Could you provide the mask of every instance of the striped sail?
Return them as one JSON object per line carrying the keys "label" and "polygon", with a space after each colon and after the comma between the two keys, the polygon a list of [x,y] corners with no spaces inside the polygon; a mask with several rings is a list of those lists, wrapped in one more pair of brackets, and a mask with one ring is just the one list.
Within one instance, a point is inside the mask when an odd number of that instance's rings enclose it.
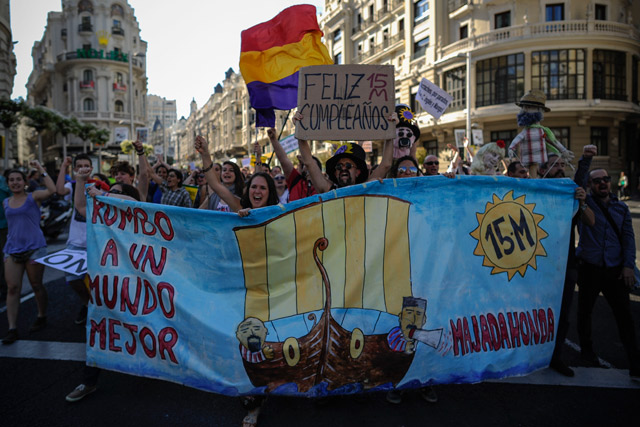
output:
{"label": "striped sail", "polygon": [[234,228],[242,259],[246,291],[245,317],[256,317],[264,322],[322,309],[325,297],[321,277],[313,259],[313,244],[320,237],[328,238],[329,246],[321,255],[323,264],[328,273],[331,285],[332,308],[366,308],[397,314],[401,311],[403,296],[411,296],[410,259],[408,227],[409,202],[386,196],[367,195],[341,198],[306,206],[256,226]]}

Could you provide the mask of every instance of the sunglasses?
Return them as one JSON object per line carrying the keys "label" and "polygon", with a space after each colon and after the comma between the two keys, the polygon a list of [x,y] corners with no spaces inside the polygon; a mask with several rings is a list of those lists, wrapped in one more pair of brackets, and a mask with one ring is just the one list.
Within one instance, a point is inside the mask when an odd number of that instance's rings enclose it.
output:
{"label": "sunglasses", "polygon": [[417,168],[413,166],[407,167],[403,166],[399,166],[398,169],[398,173],[401,174],[417,174]]}
{"label": "sunglasses", "polygon": [[598,185],[604,182],[604,183],[608,183],[611,182],[611,177],[609,176],[605,176],[603,177],[593,178],[592,181],[594,184]]}
{"label": "sunglasses", "polygon": [[273,178],[276,180],[285,180],[285,177],[282,175],[278,175]]}
{"label": "sunglasses", "polygon": [[336,163],[335,169],[336,171],[349,170],[356,167],[354,165],[350,163],[338,163],[337,165]]}
{"label": "sunglasses", "polygon": [[439,161],[427,161],[429,162],[424,162],[423,165],[431,166],[432,165],[439,165]]}
{"label": "sunglasses", "polygon": [[115,194],[122,194],[122,191],[117,189],[112,189],[108,191],[110,192],[108,193]]}

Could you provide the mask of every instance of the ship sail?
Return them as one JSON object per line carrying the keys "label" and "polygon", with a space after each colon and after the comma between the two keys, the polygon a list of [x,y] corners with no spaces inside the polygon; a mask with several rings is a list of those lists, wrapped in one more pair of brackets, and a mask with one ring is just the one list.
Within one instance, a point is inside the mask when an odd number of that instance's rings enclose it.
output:
{"label": "ship sail", "polygon": [[311,204],[255,226],[234,228],[242,260],[246,290],[245,317],[256,317],[264,322],[323,309],[325,298],[322,277],[316,266],[313,256],[314,242],[323,237],[329,241],[328,247],[320,256],[331,281],[331,308],[366,308],[397,314],[401,311],[403,296],[411,296],[409,236],[408,232],[409,202],[388,196],[365,195],[347,197]]}

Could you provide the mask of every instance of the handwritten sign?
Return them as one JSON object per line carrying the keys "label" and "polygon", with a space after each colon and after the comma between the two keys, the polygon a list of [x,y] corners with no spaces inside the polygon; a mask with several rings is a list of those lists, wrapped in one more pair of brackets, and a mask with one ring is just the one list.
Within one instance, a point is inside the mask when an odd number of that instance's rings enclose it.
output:
{"label": "handwritten sign", "polygon": [[281,145],[287,154],[288,154],[298,149],[298,141],[295,135],[291,135],[280,141]]}
{"label": "handwritten sign", "polygon": [[66,249],[47,255],[35,261],[46,266],[75,275],[82,275],[87,273],[87,256],[86,251],[81,251]]}
{"label": "handwritten sign", "polygon": [[143,143],[147,143],[148,141],[148,135],[149,131],[147,127],[143,127],[139,128],[136,128],[136,134],[137,140]]}
{"label": "handwritten sign", "polygon": [[391,139],[395,137],[395,126],[387,119],[394,111],[395,94],[394,75],[394,67],[387,65],[328,65],[304,67],[299,70],[298,101],[298,111],[304,118],[296,128],[295,136],[299,139],[312,140],[362,140]]}
{"label": "handwritten sign", "polygon": [[116,143],[120,143],[125,140],[130,138],[129,137],[129,128],[125,127],[116,127],[114,131],[114,142]]}
{"label": "handwritten sign", "polygon": [[450,103],[453,99],[453,97],[443,90],[425,78],[423,78],[418,89],[417,98],[424,110],[437,119],[442,115]]}

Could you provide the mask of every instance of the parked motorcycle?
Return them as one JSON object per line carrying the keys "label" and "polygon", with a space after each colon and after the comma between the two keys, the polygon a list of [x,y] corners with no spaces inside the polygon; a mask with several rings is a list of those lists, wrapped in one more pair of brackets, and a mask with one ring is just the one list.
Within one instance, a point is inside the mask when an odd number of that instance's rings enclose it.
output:
{"label": "parked motorcycle", "polygon": [[44,235],[49,238],[54,239],[64,230],[68,223],[73,211],[73,209],[70,202],[61,197],[55,194],[41,204],[41,218],[40,225]]}

